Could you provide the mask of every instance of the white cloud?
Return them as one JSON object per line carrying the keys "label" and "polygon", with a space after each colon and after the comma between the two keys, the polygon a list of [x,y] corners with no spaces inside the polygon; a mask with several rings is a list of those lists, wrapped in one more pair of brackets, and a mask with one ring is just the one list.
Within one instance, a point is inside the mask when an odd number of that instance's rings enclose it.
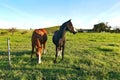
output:
{"label": "white cloud", "polygon": [[114,26],[120,26],[120,9],[119,11],[120,7],[120,2],[119,2],[115,4],[106,11],[99,14],[98,15],[98,16],[92,19],[88,24],[90,27],[91,25],[91,29],[95,23],[96,24],[100,22],[108,22],[110,26],[111,24],[112,28]]}
{"label": "white cloud", "polygon": [[119,26],[120,28],[120,16],[117,16],[113,18],[108,21],[109,23],[112,27]]}
{"label": "white cloud", "polygon": [[[41,19],[36,18],[34,19],[28,20],[28,19],[16,21],[5,21],[7,20],[3,21],[4,20],[1,21],[0,19],[0,28],[4,29],[5,27],[5,29],[15,27],[13,28],[22,29],[28,29],[33,28],[34,29],[39,28],[43,28],[48,27],[55,26],[55,22],[56,23],[54,20],[44,19],[43,18]],[[56,25],[58,25],[57,23]],[[60,23],[60,25],[61,25],[61,24]]]}

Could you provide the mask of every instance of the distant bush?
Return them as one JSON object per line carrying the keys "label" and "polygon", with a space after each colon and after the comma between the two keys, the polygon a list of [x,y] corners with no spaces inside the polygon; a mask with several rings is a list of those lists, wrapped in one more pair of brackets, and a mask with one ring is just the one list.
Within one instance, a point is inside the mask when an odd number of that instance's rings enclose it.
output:
{"label": "distant bush", "polygon": [[12,33],[13,36],[16,31],[17,33],[17,29],[16,28],[12,28],[7,30]]}
{"label": "distant bush", "polygon": [[21,34],[25,34],[29,32],[28,31],[25,31],[21,32]]}
{"label": "distant bush", "polygon": [[0,34],[3,35],[5,35],[9,33],[7,32],[1,32]]}

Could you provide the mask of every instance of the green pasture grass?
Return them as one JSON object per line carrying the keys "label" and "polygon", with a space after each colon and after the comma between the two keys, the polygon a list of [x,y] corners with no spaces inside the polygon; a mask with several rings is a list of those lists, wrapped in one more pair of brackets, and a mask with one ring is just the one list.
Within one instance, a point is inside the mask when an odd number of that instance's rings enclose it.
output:
{"label": "green pasture grass", "polygon": [[[36,56],[35,53],[31,62],[30,56],[31,54],[31,39],[32,31],[27,31],[27,33],[23,34],[20,33],[24,31],[18,31],[13,35],[9,32],[5,35],[0,35],[0,80],[49,80],[119,80],[120,78],[120,34],[110,33],[79,33],[75,34],[75,35],[68,32],[66,33],[66,37],[65,56],[63,61],[61,61],[61,57],[58,57],[56,65],[55,63],[54,65],[53,61],[55,57],[55,47],[53,43],[52,42],[52,38],[53,34],[51,33],[48,34],[47,49],[47,53],[42,55],[42,62],[41,64],[37,64]],[[10,66],[8,62],[7,43],[7,38],[10,38],[11,52],[11,64]]]}

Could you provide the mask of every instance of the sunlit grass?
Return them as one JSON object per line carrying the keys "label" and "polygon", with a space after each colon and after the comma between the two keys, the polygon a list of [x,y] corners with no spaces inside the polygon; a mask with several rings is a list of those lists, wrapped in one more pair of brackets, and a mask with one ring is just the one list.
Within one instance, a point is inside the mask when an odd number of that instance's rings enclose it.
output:
{"label": "sunlit grass", "polygon": [[[55,65],[53,61],[55,57],[55,47],[53,43],[52,42],[52,33],[48,34],[47,50],[47,54],[42,55],[42,62],[41,64],[37,64],[36,56],[35,53],[31,62],[30,56],[31,52],[31,39],[32,31],[27,31],[27,33],[23,34],[20,33],[24,31],[18,31],[13,35],[9,32],[5,35],[0,35],[0,79],[7,80],[7,79],[12,80],[43,80],[41,79],[48,80],[119,80],[120,78],[120,34],[110,33],[78,33],[74,35],[67,32],[66,37],[65,57],[63,61],[61,61],[61,57],[58,57],[57,62]],[[11,65],[10,67],[8,63],[7,42],[7,38],[10,38],[11,52]]]}

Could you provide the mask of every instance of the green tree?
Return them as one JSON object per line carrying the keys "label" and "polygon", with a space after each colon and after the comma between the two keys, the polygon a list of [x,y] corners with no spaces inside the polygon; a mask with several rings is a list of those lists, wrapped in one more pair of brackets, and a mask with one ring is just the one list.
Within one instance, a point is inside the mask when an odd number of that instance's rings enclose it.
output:
{"label": "green tree", "polygon": [[116,33],[120,33],[120,27],[118,26],[117,25],[114,29],[115,34]]}
{"label": "green tree", "polygon": [[10,28],[12,29],[7,30],[12,33],[13,36],[14,34],[17,30],[16,28],[15,28]]}
{"label": "green tree", "polygon": [[94,25],[93,30],[93,31],[97,32],[101,32],[106,31],[104,32],[109,31],[110,31],[111,26],[108,26],[106,22],[106,25],[104,22],[100,22],[102,23],[96,24]]}

